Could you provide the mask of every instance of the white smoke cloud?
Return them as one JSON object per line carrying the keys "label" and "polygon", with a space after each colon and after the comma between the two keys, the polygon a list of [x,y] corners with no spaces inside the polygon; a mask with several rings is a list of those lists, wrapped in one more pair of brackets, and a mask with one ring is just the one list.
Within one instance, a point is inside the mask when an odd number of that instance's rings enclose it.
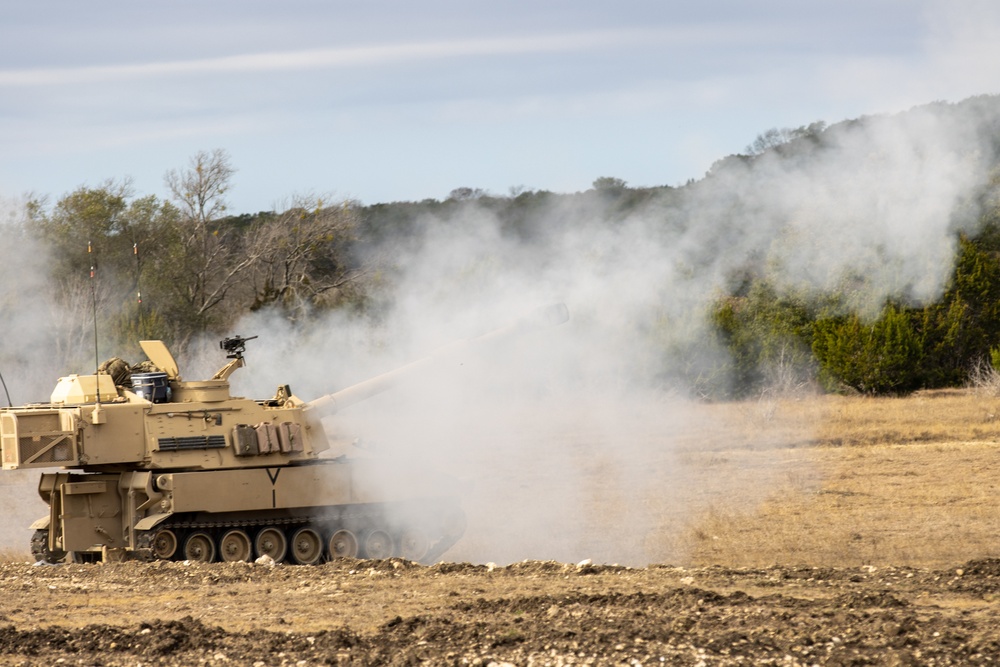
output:
{"label": "white smoke cloud", "polygon": [[0,306],[4,331],[0,348],[0,371],[6,379],[12,401],[17,404],[47,400],[59,374],[65,374],[66,357],[56,352],[65,351],[64,314],[57,309],[53,286],[50,282],[51,263],[47,248],[24,231],[25,202],[19,198],[0,198],[0,230],[5,241],[0,248]]}
{"label": "white smoke cloud", "polygon": [[[23,198],[0,196],[0,230],[5,241],[0,246],[0,309],[2,328],[0,335],[0,376],[3,382],[0,404],[7,406],[47,400],[59,375],[66,373],[60,355],[52,353],[58,346],[58,314],[51,299],[52,289],[48,279],[49,264],[46,249],[24,234],[22,226],[25,213]],[[38,476],[36,471],[2,471],[0,482],[0,508],[8,519],[0,530],[0,549],[26,554],[31,534],[28,528],[33,520],[48,512],[37,493]]]}
{"label": "white smoke cloud", "polygon": [[[700,187],[693,209],[702,224],[725,230],[714,259],[717,275],[731,270],[741,254],[762,253],[770,263],[772,272],[788,287],[800,286],[820,290],[833,290],[845,276],[877,277],[866,285],[869,299],[878,306],[888,297],[898,297],[923,304],[939,296],[950,273],[957,228],[973,232],[978,223],[974,198],[995,158],[987,134],[986,117],[991,102],[969,104],[963,112],[947,105],[928,105],[897,116],[873,117],[832,127],[822,138],[827,145],[819,154],[805,145],[788,147],[805,153],[784,159],[767,153],[750,165],[733,164]],[[715,246],[714,240],[699,239],[700,245]]]}

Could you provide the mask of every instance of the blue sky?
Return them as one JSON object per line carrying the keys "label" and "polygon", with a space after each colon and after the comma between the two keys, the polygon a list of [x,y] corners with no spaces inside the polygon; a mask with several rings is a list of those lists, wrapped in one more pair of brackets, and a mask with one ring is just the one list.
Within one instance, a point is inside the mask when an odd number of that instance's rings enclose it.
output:
{"label": "blue sky", "polygon": [[464,185],[504,195],[513,187],[569,192],[587,189],[597,176],[620,177],[632,185],[676,185],[702,176],[717,158],[740,151],[764,130],[903,110],[933,100],[957,101],[971,95],[1000,92],[1000,7],[997,2],[953,0],[710,0],[513,2],[246,0],[150,2],[73,2],[4,3],[0,8],[0,196],[13,199],[28,191],[56,198],[80,186],[129,176],[137,194],[165,196],[164,172],[185,166],[195,151],[225,148],[237,170],[229,199],[233,213],[273,209],[294,194],[325,194],[372,203],[442,197]]}

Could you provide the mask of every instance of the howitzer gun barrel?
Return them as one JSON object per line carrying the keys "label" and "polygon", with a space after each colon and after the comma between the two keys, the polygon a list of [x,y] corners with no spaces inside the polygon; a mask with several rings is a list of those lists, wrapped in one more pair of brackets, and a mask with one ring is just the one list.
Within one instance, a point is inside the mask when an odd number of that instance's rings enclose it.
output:
{"label": "howitzer gun barrel", "polygon": [[538,308],[511,324],[474,338],[456,341],[427,356],[395,369],[333,393],[318,398],[303,405],[313,418],[317,418],[332,414],[343,408],[365,400],[386,390],[402,379],[468,346],[485,344],[495,340],[521,335],[534,331],[559,325],[567,321],[569,317],[568,309],[564,303],[556,303]]}

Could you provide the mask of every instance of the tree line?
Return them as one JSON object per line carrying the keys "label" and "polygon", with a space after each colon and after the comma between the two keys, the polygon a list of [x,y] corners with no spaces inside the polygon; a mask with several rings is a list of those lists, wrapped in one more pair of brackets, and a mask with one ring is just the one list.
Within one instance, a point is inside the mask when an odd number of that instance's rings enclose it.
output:
{"label": "tree line", "polygon": [[715,330],[730,356],[730,384],[720,390],[727,395],[746,396],[774,387],[787,387],[815,382],[826,391],[851,391],[874,395],[907,393],[919,389],[963,386],[984,365],[1000,369],[1000,225],[993,217],[976,237],[961,236],[953,271],[945,292],[937,302],[917,307],[889,299],[873,317],[843,309],[842,295],[827,294],[820,297],[776,292],[765,280],[756,280],[740,293],[720,298],[713,306],[712,319]]}
{"label": "tree line", "polygon": [[171,170],[164,177],[171,197],[166,201],[151,195],[136,197],[130,182],[110,180],[95,187],[81,187],[50,205],[43,197],[28,202],[26,229],[46,242],[51,254],[50,266],[62,307],[78,325],[66,338],[83,340],[86,323],[94,319],[89,309],[93,300],[111,347],[138,350],[136,341],[146,338],[163,338],[182,351],[197,334],[221,332],[244,313],[271,307],[293,322],[315,309],[336,307],[355,300],[354,285],[365,275],[365,267],[349,261],[349,250],[355,238],[358,210],[351,202],[326,202],[317,197],[295,197],[283,211],[239,216],[228,215],[226,197],[235,171],[225,150],[199,151],[185,169]]}

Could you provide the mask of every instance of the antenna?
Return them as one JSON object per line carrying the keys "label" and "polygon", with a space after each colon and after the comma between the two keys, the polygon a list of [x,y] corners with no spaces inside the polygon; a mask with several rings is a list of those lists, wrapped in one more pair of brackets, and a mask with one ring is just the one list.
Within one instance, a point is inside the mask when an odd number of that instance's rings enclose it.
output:
{"label": "antenna", "polygon": [[13,407],[6,384],[3,378],[2,374],[0,374],[0,382],[3,386],[4,390],[8,403],[8,407]]}
{"label": "antenna", "polygon": [[136,290],[137,304],[141,315],[142,299],[140,282],[141,268],[137,242],[133,242],[133,253],[135,258],[136,268]]}
{"label": "antenna", "polygon": [[98,368],[100,364],[99,360],[98,335],[97,309],[96,288],[96,265],[93,256],[92,242],[88,241],[87,253],[91,260],[90,273],[90,279],[92,290],[92,304],[94,324],[95,348],[95,368]]}
{"label": "antenna", "polygon": [[88,254],[91,258],[90,279],[92,290],[92,302],[94,325],[95,366],[95,375],[97,379],[96,400],[98,407],[101,401],[100,390],[100,382],[99,378],[100,374],[100,361],[98,335],[98,322],[97,309],[96,286],[96,264],[93,255],[92,243],[88,240]]}

